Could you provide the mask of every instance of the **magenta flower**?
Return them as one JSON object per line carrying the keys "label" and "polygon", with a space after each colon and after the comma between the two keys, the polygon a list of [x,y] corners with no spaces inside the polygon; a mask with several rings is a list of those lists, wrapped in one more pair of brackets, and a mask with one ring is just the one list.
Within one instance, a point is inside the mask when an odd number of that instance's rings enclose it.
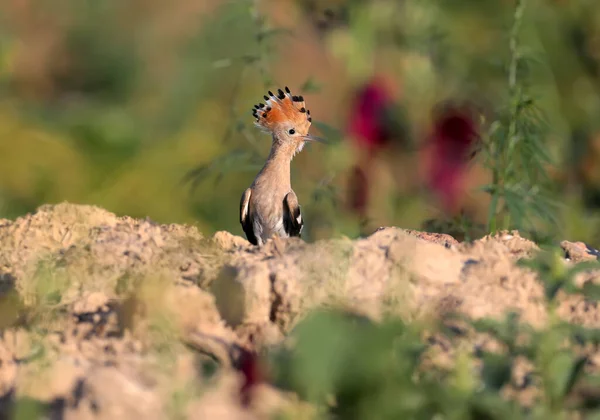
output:
{"label": "magenta flower", "polygon": [[453,212],[457,210],[457,206],[464,191],[464,175],[469,161],[473,154],[475,144],[478,139],[477,128],[470,113],[466,110],[450,107],[438,114],[434,121],[433,128],[430,140],[431,144],[430,166],[427,172],[427,179],[428,185],[439,198],[443,207],[448,211]]}
{"label": "magenta flower", "polygon": [[387,147],[395,134],[393,125],[389,124],[394,104],[393,95],[389,88],[388,82],[383,77],[374,77],[357,91],[350,109],[347,130],[348,137],[355,143],[359,156],[359,160],[352,169],[349,181],[348,196],[348,205],[350,209],[361,217],[365,219],[369,198],[369,176],[372,164],[372,160],[378,152]]}
{"label": "magenta flower", "polygon": [[244,407],[248,407],[250,405],[252,398],[252,392],[255,387],[265,380],[257,355],[253,352],[245,350],[241,355],[239,363],[239,369],[243,375],[244,380],[240,389],[240,394],[241,402]]}
{"label": "magenta flower", "polygon": [[386,116],[392,103],[392,99],[391,94],[382,80],[375,78],[359,90],[356,96],[350,112],[348,133],[356,143],[359,148],[364,149],[372,153],[377,150],[388,144],[392,135],[389,128],[386,123]]}

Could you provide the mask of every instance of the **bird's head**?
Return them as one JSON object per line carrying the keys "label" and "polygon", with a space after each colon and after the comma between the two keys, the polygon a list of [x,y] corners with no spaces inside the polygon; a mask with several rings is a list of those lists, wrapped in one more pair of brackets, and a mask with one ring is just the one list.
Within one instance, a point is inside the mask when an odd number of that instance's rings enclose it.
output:
{"label": "bird's head", "polygon": [[312,121],[310,112],[306,107],[303,96],[292,95],[288,87],[285,87],[285,92],[279,88],[276,96],[269,90],[268,95],[264,95],[265,103],[260,103],[254,106],[253,115],[256,119],[255,124],[261,130],[272,134],[274,142],[280,145],[293,146],[295,153],[299,152],[307,141],[323,141],[323,139],[308,134]]}

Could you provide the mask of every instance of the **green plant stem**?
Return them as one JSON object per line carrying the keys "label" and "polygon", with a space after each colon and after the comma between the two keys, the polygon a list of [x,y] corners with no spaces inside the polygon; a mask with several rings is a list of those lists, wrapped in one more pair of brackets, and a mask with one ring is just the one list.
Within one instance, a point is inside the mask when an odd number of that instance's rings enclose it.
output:
{"label": "green plant stem", "polygon": [[[519,33],[523,17],[526,0],[517,0],[515,7],[513,26],[512,26],[509,44],[510,52],[510,59],[508,79],[508,83],[511,111],[507,137],[508,143],[503,167],[504,171],[504,181],[508,180],[513,158],[515,148],[519,139],[517,130],[517,126],[520,110],[520,94],[517,76],[518,66],[520,57],[519,46]],[[507,230],[510,228],[510,213],[503,219],[503,228]]]}
{"label": "green plant stem", "polygon": [[[488,228],[491,234],[496,231],[498,224],[498,201],[505,188],[507,181],[509,180],[514,151],[519,138],[517,124],[519,116],[520,110],[519,104],[520,100],[520,94],[517,75],[520,56],[519,49],[519,33],[523,17],[526,0],[516,0],[513,23],[510,34],[509,44],[510,58],[508,70],[508,85],[510,106],[511,108],[506,140],[502,142],[502,150],[496,152],[494,168],[493,169],[493,183],[494,189],[490,206]],[[510,215],[507,215],[502,222],[503,229],[509,230],[511,221]],[[505,208],[506,204],[502,206]]]}
{"label": "green plant stem", "polygon": [[493,174],[492,185],[494,185],[494,192],[493,190],[492,195],[488,217],[488,232],[493,233],[497,230],[497,209],[498,199],[499,193],[497,188],[498,184],[499,172],[496,165],[493,169]]}
{"label": "green plant stem", "polygon": [[526,0],[517,0],[514,16],[514,21],[509,42],[510,46],[510,59],[508,79],[508,84],[511,107],[511,114],[510,118],[507,138],[508,142],[508,147],[506,151],[506,159],[504,167],[505,173],[509,167],[509,163],[519,138],[517,134],[517,122],[520,110],[520,94],[517,83],[517,73],[520,56],[518,45],[518,39],[525,6]]}

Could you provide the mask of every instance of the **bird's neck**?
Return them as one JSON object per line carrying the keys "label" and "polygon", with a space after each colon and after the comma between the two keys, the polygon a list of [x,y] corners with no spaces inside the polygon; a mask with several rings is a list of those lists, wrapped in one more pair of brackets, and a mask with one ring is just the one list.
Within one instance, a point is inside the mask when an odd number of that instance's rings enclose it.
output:
{"label": "bird's neck", "polygon": [[269,154],[268,161],[285,162],[288,167],[296,152],[297,146],[294,142],[279,142],[275,137]]}
{"label": "bird's neck", "polygon": [[270,153],[260,175],[266,176],[272,179],[276,179],[279,184],[288,188],[289,188],[291,183],[290,178],[291,176],[290,171],[291,161],[296,151],[297,146],[291,142],[280,142],[275,137],[270,152]]}

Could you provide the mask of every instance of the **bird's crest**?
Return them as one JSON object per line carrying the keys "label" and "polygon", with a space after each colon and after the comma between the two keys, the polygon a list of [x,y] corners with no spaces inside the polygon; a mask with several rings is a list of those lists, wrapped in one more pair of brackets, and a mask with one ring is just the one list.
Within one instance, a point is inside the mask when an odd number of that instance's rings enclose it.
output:
{"label": "bird's crest", "polygon": [[292,95],[289,88],[285,86],[285,92],[279,88],[276,96],[269,90],[268,95],[264,95],[265,103],[260,103],[254,106],[253,115],[256,118],[255,125],[259,128],[265,131],[272,132],[279,125],[283,123],[291,123],[296,126],[303,127],[308,131],[311,121],[310,111],[305,106],[304,98],[301,96]]}

